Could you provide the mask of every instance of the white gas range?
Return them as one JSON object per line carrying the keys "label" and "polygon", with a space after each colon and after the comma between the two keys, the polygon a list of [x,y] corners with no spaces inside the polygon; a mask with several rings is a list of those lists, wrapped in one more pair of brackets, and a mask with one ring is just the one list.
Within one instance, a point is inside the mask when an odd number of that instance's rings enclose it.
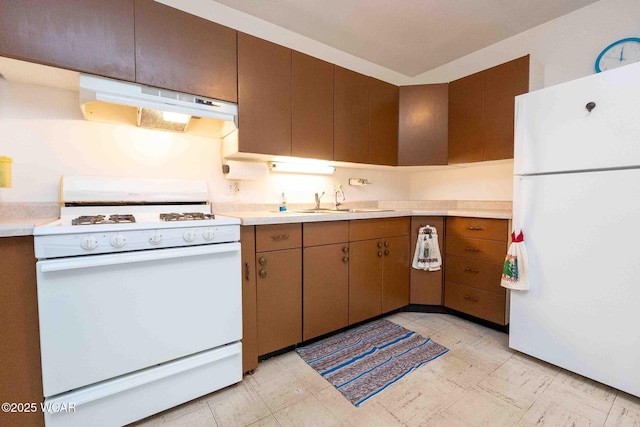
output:
{"label": "white gas range", "polygon": [[34,228],[44,396],[49,407],[67,408],[72,404],[75,411],[45,412],[45,423],[49,426],[124,425],[211,392],[241,380],[241,269],[238,219],[211,215],[207,201],[208,192],[205,181],[120,179],[87,177],[65,177],[62,181],[62,219]]}

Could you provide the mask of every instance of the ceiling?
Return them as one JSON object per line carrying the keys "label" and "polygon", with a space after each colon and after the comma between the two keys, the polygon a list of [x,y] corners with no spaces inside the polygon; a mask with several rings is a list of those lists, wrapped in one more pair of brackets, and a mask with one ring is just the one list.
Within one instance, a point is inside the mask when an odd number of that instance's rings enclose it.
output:
{"label": "ceiling", "polygon": [[215,0],[219,3],[282,27],[322,43],[410,77],[418,75],[517,34],[598,1],[595,0],[375,0]]}

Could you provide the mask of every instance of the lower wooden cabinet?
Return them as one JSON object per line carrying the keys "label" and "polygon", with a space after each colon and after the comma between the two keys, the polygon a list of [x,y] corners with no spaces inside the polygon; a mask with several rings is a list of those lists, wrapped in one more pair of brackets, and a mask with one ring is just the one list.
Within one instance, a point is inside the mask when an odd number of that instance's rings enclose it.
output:
{"label": "lower wooden cabinet", "polygon": [[241,254],[242,286],[242,303],[243,325],[242,350],[243,354],[243,372],[253,371],[257,367],[258,363],[257,330],[257,301],[255,257],[255,226],[243,226],[241,229]]}
{"label": "lower wooden cabinet", "polygon": [[350,234],[349,306],[349,324],[353,324],[409,304],[409,248],[410,240],[409,236],[410,222],[409,218],[389,218],[351,221]]}
{"label": "lower wooden cabinet", "polygon": [[[0,331],[0,399],[4,402],[27,403],[38,403],[43,401],[42,376],[41,372],[36,279],[36,264],[32,236],[0,237],[0,298],[2,305],[0,312],[0,324],[4,326]],[[37,411],[28,413],[10,413],[0,412],[0,426],[44,426],[43,412]]]}
{"label": "lower wooden cabinet", "polygon": [[256,262],[258,270],[257,279],[257,312],[258,334],[258,354],[262,355],[302,342],[302,248],[291,249],[269,252],[256,253]]}
{"label": "lower wooden cabinet", "polygon": [[501,325],[509,324],[508,311],[509,293],[500,284],[503,263],[507,252],[509,220],[455,217],[449,217],[446,222],[446,249],[444,306]]}
{"label": "lower wooden cabinet", "polygon": [[411,218],[411,230],[410,259],[412,260],[417,241],[417,236],[420,228],[427,225],[435,227],[438,233],[438,241],[440,250],[443,257],[443,265],[440,270],[434,271],[429,271],[419,270],[411,268],[410,273],[410,294],[409,301],[411,304],[434,305],[442,305],[443,299],[444,243],[444,217],[420,216],[416,216]]}

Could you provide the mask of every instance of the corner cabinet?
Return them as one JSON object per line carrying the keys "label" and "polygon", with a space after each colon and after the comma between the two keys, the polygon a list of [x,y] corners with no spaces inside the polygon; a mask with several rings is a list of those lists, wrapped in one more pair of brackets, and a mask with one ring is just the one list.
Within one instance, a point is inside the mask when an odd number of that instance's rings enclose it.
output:
{"label": "corner cabinet", "polygon": [[291,156],[291,146],[292,94],[291,63],[292,53],[291,49],[239,32],[238,37],[238,102],[239,114],[238,151],[246,153]]}
{"label": "corner cabinet", "polygon": [[301,224],[257,225],[256,233],[257,303],[257,345],[259,356],[302,342],[302,254],[301,245],[302,241]]}
{"label": "corner cabinet", "polygon": [[446,165],[448,160],[448,83],[439,84],[417,85],[400,87],[399,94],[399,123],[398,146],[398,166],[409,166]]}
{"label": "corner cabinet", "polygon": [[[0,312],[0,323],[4,326],[0,332],[1,345],[0,350],[0,393],[3,402],[28,403],[40,404],[43,400],[42,377],[41,373],[36,276],[36,263],[32,236],[0,238],[0,270],[2,274],[0,293],[3,308]],[[0,413],[0,426],[44,426],[43,414],[40,410],[28,413]]]}
{"label": "corner cabinet", "polygon": [[474,74],[449,83],[448,164],[477,162],[513,158],[514,110],[515,96],[528,92],[529,86],[529,55]]}
{"label": "corner cabinet", "polygon": [[381,314],[407,305],[409,301],[409,236],[410,222],[409,218],[388,218],[384,219],[355,220],[350,221],[349,307],[349,324],[353,324]]}
{"label": "corner cabinet", "polygon": [[[0,56],[8,57],[62,68],[130,81],[134,81],[136,68],[134,46],[134,0],[57,0],[53,2],[46,0],[0,0]],[[163,43],[171,38],[157,36],[158,28],[155,28],[156,36]]]}
{"label": "corner cabinet", "polygon": [[509,220],[456,217],[448,217],[446,223],[446,244],[445,289],[444,306],[501,325],[509,324],[508,311],[508,291],[500,286],[502,268],[508,246]]}
{"label": "corner cabinet", "polygon": [[[152,0],[135,0],[135,81],[142,84],[233,102],[237,102],[237,74],[236,31],[205,19],[181,11]],[[111,2],[99,2],[106,4]]]}
{"label": "corner cabinet", "polygon": [[410,247],[412,256],[415,250],[419,229],[427,225],[431,226],[436,228],[438,235],[438,242],[442,258],[443,265],[440,270],[434,271],[429,271],[419,270],[411,268],[410,277],[410,304],[433,305],[442,305],[443,299],[443,275],[445,259],[444,256],[444,235],[445,233],[443,217],[424,216],[417,216],[411,218],[411,243]]}

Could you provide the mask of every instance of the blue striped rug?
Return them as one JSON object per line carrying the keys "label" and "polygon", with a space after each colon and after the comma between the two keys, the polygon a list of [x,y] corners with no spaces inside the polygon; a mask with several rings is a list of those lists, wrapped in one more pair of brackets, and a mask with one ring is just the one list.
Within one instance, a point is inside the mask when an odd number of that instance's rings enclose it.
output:
{"label": "blue striped rug", "polygon": [[449,350],[428,338],[424,338],[417,334],[387,320],[378,320],[307,346],[298,348],[297,351],[303,359],[333,385],[350,401],[357,407],[362,403],[383,390],[420,366],[446,353]]}

